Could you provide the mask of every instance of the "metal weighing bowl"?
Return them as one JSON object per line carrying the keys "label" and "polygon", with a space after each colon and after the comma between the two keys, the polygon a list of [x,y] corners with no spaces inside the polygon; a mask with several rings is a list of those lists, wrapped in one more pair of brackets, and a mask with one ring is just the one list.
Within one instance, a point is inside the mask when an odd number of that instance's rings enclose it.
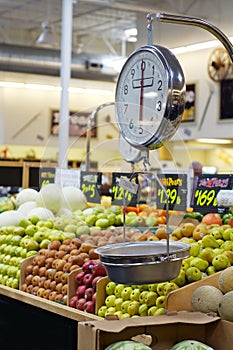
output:
{"label": "metal weighing bowl", "polygon": [[126,284],[148,284],[168,281],[177,277],[180,271],[182,260],[189,257],[189,253],[190,245],[183,242],[169,241],[169,248],[167,252],[167,240],[162,241],[128,242],[104,246],[95,249],[95,252],[99,254],[100,260],[106,268],[109,278],[114,282]]}

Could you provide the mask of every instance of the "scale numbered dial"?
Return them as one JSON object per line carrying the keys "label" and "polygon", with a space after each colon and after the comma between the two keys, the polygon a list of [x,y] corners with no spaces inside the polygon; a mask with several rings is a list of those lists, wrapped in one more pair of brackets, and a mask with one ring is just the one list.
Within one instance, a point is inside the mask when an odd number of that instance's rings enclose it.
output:
{"label": "scale numbered dial", "polygon": [[151,46],[142,46],[131,54],[125,63],[120,74],[117,82],[115,99],[116,119],[121,133],[128,142],[135,147],[140,148],[146,147],[152,149],[161,147],[165,141],[171,138],[177,129],[181,121],[185,103],[185,85],[183,72],[175,56],[166,48],[159,46]]}
{"label": "scale numbered dial", "polygon": [[143,159],[144,155],[143,151],[139,149],[134,147],[126,141],[122,135],[121,135],[119,139],[119,146],[120,152],[125,161],[132,163],[137,163]]}
{"label": "scale numbered dial", "polygon": [[226,50],[226,49],[219,47],[221,48],[216,48],[211,54],[208,61],[208,73],[210,78],[216,82],[218,82],[222,80],[226,77],[229,72],[232,65],[231,62],[229,54]]}

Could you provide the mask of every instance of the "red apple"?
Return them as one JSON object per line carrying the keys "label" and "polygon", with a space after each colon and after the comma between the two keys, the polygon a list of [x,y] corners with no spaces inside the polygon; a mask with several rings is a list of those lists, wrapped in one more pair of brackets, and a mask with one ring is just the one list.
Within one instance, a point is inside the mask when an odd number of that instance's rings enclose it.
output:
{"label": "red apple", "polygon": [[91,287],[92,285],[92,280],[94,279],[94,275],[93,277],[92,273],[88,273],[84,275],[83,282],[86,286],[87,287]]}
{"label": "red apple", "polygon": [[92,286],[95,290],[96,289],[96,285],[98,281],[98,280],[102,278],[102,276],[97,276],[93,278],[92,282]]}
{"label": "red apple", "polygon": [[78,299],[78,300],[76,304],[76,308],[79,310],[84,311],[84,307],[86,303],[86,299],[82,298]]}
{"label": "red apple", "polygon": [[83,283],[83,279],[85,274],[84,271],[82,271],[76,274],[78,275],[75,276],[75,280],[78,285],[82,285]]}
{"label": "red apple", "polygon": [[93,272],[92,271],[92,269],[94,265],[96,262],[93,260],[89,260],[85,262],[84,262],[82,266],[82,268],[85,274]]}
{"label": "red apple", "polygon": [[91,313],[94,313],[95,311],[95,303],[92,301],[87,301],[84,306],[84,311]]}
{"label": "red apple", "polygon": [[70,306],[75,308],[76,306],[76,304],[78,300],[78,296],[76,295],[74,295],[70,300],[69,304]]}
{"label": "red apple", "polygon": [[82,286],[78,286],[76,290],[76,294],[78,297],[79,298],[85,297],[84,296],[86,288],[86,286],[84,285],[80,285]]}
{"label": "red apple", "polygon": [[95,276],[105,276],[107,275],[106,270],[103,264],[102,263],[98,263],[98,262],[94,264],[92,270],[92,274]]}
{"label": "red apple", "polygon": [[86,289],[84,295],[84,299],[85,297],[86,301],[88,301],[92,300],[92,297],[94,293],[94,289],[90,287]]}
{"label": "red apple", "polygon": [[96,302],[97,293],[95,291],[94,294],[92,296],[92,301],[95,302]]}

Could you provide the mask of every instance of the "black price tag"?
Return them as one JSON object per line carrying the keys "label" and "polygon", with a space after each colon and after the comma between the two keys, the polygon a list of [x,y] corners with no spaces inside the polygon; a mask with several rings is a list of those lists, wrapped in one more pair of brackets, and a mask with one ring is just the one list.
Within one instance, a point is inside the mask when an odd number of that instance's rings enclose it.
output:
{"label": "black price tag", "polygon": [[196,189],[194,195],[194,203],[193,207],[194,211],[198,211],[204,213],[216,212],[217,213],[225,213],[229,210],[226,207],[218,206],[217,201],[217,195],[220,190],[232,189],[232,176],[228,174],[203,174],[198,177],[198,181]]}
{"label": "black price tag", "polygon": [[156,204],[158,209],[166,209],[166,203],[168,203],[168,209],[171,210],[184,211],[187,209],[188,179],[188,174],[168,173],[170,174],[158,174],[158,178],[166,190],[165,194],[164,189],[160,186],[159,182],[156,187]]}
{"label": "black price tag", "polygon": [[81,189],[83,193],[84,193],[86,197],[88,202],[99,203],[100,203],[100,193],[102,177],[102,173],[100,172],[91,172],[81,171]]}
{"label": "black price tag", "polygon": [[[137,205],[139,200],[138,191],[136,192],[131,190],[130,186],[129,185],[127,190],[125,186],[120,185],[124,182],[123,178],[129,179],[130,180],[132,176],[132,173],[121,173],[116,172],[112,173],[112,186],[109,192],[111,193],[112,199],[112,204],[114,205],[118,205],[135,206]],[[135,183],[136,184],[138,184],[138,176],[136,173],[135,175],[131,181]],[[132,186],[133,189],[136,186]],[[125,202],[124,200],[125,197]]]}
{"label": "black price tag", "polygon": [[47,184],[56,182],[55,181],[55,176],[56,168],[54,167],[49,167],[45,168],[40,168],[39,175],[39,186],[40,188]]}

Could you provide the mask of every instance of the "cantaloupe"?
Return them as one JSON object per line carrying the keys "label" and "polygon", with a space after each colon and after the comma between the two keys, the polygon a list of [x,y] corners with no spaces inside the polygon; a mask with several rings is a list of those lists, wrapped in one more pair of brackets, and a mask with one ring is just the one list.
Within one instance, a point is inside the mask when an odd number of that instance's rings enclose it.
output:
{"label": "cantaloupe", "polygon": [[217,313],[218,309],[219,303],[223,295],[222,291],[219,289],[213,286],[209,285],[204,285],[197,288],[196,288],[192,294],[191,299],[191,303],[192,309],[193,311],[197,311],[205,313],[213,312]]}
{"label": "cantaloupe", "polygon": [[233,290],[233,266],[231,266],[221,271],[218,281],[218,285],[220,290],[225,294],[226,293]]}
{"label": "cantaloupe", "polygon": [[230,321],[233,322],[233,291],[231,291],[223,295],[219,303],[218,309],[218,313],[220,317],[224,320]]}

